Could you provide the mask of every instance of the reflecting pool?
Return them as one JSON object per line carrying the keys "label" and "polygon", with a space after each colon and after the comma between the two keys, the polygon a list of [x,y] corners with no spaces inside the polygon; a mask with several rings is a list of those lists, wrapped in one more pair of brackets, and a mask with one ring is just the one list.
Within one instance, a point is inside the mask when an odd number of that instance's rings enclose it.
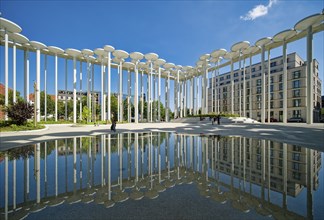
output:
{"label": "reflecting pool", "polygon": [[185,219],[211,219],[215,218],[258,219],[271,217],[275,219],[324,219],[324,201],[323,172],[321,165],[323,161],[323,153],[309,148],[266,140],[236,137],[212,136],[151,132],[149,133],[135,133],[111,134],[55,140],[12,149],[0,152],[0,219],[72,219],[130,218]]}

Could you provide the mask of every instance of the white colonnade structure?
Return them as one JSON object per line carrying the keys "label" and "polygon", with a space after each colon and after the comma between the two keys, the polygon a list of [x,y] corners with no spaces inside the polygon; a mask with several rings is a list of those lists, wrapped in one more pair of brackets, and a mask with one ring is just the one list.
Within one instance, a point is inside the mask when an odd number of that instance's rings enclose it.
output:
{"label": "white colonnade structure", "polygon": [[[275,48],[282,47],[283,59],[283,96],[282,119],[283,123],[287,122],[287,44],[306,37],[307,65],[307,102],[305,106],[307,113],[306,120],[308,124],[313,123],[313,112],[314,106],[313,93],[312,66],[313,58],[312,45],[313,35],[324,30],[324,16],[322,12],[305,18],[296,23],[294,28],[282,31],[272,37],[261,38],[253,45],[246,41],[242,41],[233,45],[228,53],[225,49],[218,49],[200,56],[195,67],[176,65],[161,58],[155,53],[145,53],[135,52],[129,53],[123,50],[116,50],[110,44],[93,50],[89,49],[78,50],[69,48],[64,50],[56,46],[49,46],[37,41],[31,41],[20,33],[23,29],[18,25],[4,18],[0,18],[0,42],[4,49],[4,107],[9,106],[9,88],[13,89],[14,98],[11,103],[16,102],[16,86],[17,76],[16,69],[17,61],[16,50],[24,52],[23,68],[24,72],[24,99],[29,102],[30,86],[30,65],[35,69],[36,88],[35,95],[37,115],[37,121],[41,121],[40,102],[40,88],[45,86],[45,91],[48,92],[46,80],[41,80],[41,66],[45,66],[45,79],[47,75],[47,71],[53,67],[42,63],[54,57],[54,91],[55,103],[54,120],[58,121],[58,93],[60,82],[65,82],[67,91],[67,75],[73,75],[73,122],[77,123],[77,114],[82,120],[82,108],[80,104],[80,112],[77,111],[77,101],[83,95],[82,86],[84,81],[86,85],[87,108],[95,115],[95,105],[100,105],[100,116],[87,119],[88,123],[92,120],[110,121],[112,120],[123,121],[126,114],[128,123],[170,121],[170,111],[174,110],[174,118],[184,117],[188,114],[228,113],[239,112],[240,116],[253,118],[252,107],[255,101],[251,96],[252,76],[252,58],[261,53],[261,122],[265,123],[270,114],[270,51]],[[231,70],[229,91],[221,91],[220,86],[220,69],[230,65]],[[118,85],[118,108],[117,115],[112,115],[111,98],[114,94],[112,90],[112,85]],[[73,60],[73,71],[66,66],[66,77],[59,73],[59,59]],[[234,86],[234,65],[237,61],[239,65],[238,76],[239,84],[237,92]],[[222,108],[221,97],[226,95],[230,98],[230,104],[228,109]],[[113,69],[118,70],[118,82],[112,82]],[[35,65],[29,62],[30,53],[36,53],[36,61]],[[94,84],[95,78],[100,80],[100,88],[98,94]],[[12,62],[12,82],[9,87],[9,66]],[[123,102],[126,97],[129,108],[124,112]],[[160,106],[163,101],[166,109],[163,118]],[[127,84],[124,84],[124,70],[128,71]],[[101,66],[100,77],[96,71],[95,65]],[[8,54],[11,47],[13,56],[11,61]],[[97,104],[95,93],[100,95],[100,100]],[[268,54],[268,64],[266,65],[265,54],[266,50]],[[86,70],[82,72],[82,63],[86,63]],[[249,67],[244,63],[249,59]],[[134,111],[129,107],[134,104]],[[220,63],[223,58],[228,61]],[[76,77],[78,69],[80,77]],[[143,108],[146,101],[148,107]],[[175,103],[171,104],[172,96]],[[77,62],[81,64],[77,69]],[[170,87],[172,80],[174,87]],[[8,120],[6,114],[4,119]],[[248,101],[245,96],[249,96]],[[44,54],[45,59],[41,58]],[[243,68],[241,64],[243,60]]]}

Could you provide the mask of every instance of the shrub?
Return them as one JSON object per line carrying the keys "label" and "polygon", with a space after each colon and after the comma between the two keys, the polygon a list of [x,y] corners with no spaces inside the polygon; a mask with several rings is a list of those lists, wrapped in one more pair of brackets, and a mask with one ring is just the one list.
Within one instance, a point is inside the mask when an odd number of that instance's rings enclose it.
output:
{"label": "shrub", "polygon": [[32,106],[28,103],[24,101],[18,101],[18,102],[11,105],[6,109],[7,114],[8,112],[8,116],[12,121],[12,122],[18,125],[21,125],[26,124],[27,120],[31,118],[33,114],[33,106]]}

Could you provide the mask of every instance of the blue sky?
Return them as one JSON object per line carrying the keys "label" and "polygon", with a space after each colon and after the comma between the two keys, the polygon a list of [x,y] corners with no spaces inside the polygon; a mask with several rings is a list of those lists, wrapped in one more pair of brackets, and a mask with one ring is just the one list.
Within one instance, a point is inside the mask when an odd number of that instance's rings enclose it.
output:
{"label": "blue sky", "polygon": [[[86,48],[93,49],[101,47],[108,44],[128,52],[138,51],[144,53],[154,52],[167,61],[181,65],[194,65],[202,54],[209,53],[216,49],[223,48],[229,50],[234,43],[245,40],[253,44],[260,38],[272,36],[281,31],[292,27],[302,18],[322,11],[324,4],[323,0],[307,0],[295,1],[291,0],[233,1],[107,1],[8,1],[0,0],[1,16],[14,22],[23,28],[22,34],[32,40],[39,41],[48,46],[57,46],[63,49],[72,48],[81,50]],[[313,55],[320,63],[320,74],[323,81],[324,50],[323,45],[324,34],[322,32],[314,36],[314,44]],[[17,89],[23,93],[23,52],[17,51]],[[288,45],[288,52],[298,52],[302,58],[306,59],[306,38]],[[48,58],[48,92],[54,94],[54,58]],[[59,89],[64,89],[64,59],[59,59]],[[1,75],[0,82],[4,83],[4,48],[1,46],[0,71]],[[31,84],[35,77],[35,56],[32,52],[30,76]],[[117,92],[116,81],[116,72],[112,71],[112,90]],[[282,48],[272,50],[272,57],[281,56]],[[100,90],[100,79],[97,75],[95,81],[97,89]],[[69,75],[69,89],[72,89],[72,74]],[[72,73],[72,61],[69,61],[69,72]],[[10,76],[8,85],[12,88],[12,80]],[[254,61],[260,60],[260,56],[255,56]],[[9,76],[13,68],[9,64]],[[99,74],[101,68],[97,67],[95,71]],[[324,87],[322,82],[322,95],[324,92]],[[10,49],[9,58],[13,57]],[[43,79],[43,64],[41,74]],[[82,90],[86,88],[85,83]],[[85,72],[85,65],[82,71]]]}

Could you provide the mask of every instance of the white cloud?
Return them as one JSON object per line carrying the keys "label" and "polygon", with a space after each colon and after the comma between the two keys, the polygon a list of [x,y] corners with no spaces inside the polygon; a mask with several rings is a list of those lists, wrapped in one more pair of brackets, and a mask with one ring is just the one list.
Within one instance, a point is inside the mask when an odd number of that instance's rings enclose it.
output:
{"label": "white cloud", "polygon": [[273,4],[277,3],[277,0],[269,0],[269,4],[267,6],[263,5],[258,5],[256,6],[252,9],[244,16],[240,16],[240,19],[243,20],[253,20],[259,17],[264,16],[268,14],[268,10],[273,6]]}

